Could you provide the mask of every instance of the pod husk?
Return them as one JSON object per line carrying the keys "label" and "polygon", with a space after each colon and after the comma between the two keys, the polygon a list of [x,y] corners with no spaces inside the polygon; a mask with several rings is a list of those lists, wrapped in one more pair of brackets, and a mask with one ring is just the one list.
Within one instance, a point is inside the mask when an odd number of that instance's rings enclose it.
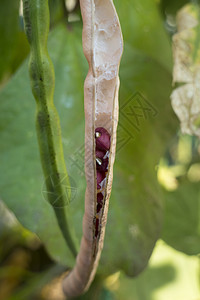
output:
{"label": "pod husk", "polygon": [[[82,37],[83,43],[83,50],[89,65],[89,69],[84,86],[85,133],[85,173],[87,184],[85,196],[85,211],[83,219],[83,234],[79,253],[76,260],[76,264],[73,269],[63,281],[63,289],[66,295],[70,298],[78,296],[88,289],[95,275],[103,246],[109,201],[112,186],[113,172],[113,166],[115,158],[116,144],[116,135],[118,119],[118,101],[119,79],[118,73],[120,61],[123,49],[123,42],[119,20],[112,0],[80,0],[81,11],[83,22],[83,33]],[[95,143],[95,128],[104,127],[109,133],[111,137],[111,141],[108,170],[104,192],[104,204],[101,211],[99,233],[97,237],[95,235],[95,226],[97,195],[96,170]]]}

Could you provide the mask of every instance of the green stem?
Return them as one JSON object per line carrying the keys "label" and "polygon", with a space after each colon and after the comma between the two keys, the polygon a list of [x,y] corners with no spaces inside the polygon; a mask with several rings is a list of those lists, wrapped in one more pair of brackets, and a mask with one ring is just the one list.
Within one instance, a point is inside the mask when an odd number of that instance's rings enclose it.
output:
{"label": "green stem", "polygon": [[54,70],[53,65],[48,54],[47,43],[49,28],[49,15],[48,0],[23,0],[25,29],[26,33],[31,49],[31,53],[29,65],[29,69],[32,91],[36,101],[37,106],[36,119],[36,125],[42,166],[45,179],[47,196],[48,201],[53,207],[60,227],[64,237],[72,253],[76,256],[76,250],[69,230],[69,226],[67,222],[67,218],[65,214],[64,207],[69,204],[71,195],[70,190],[70,184],[65,164],[62,144],[60,123],[58,114],[54,105],[53,100],[55,81]]}

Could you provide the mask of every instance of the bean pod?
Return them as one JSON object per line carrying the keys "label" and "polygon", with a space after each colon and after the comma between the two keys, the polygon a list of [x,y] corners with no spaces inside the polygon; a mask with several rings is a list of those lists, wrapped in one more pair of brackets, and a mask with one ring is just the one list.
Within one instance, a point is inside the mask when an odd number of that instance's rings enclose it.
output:
{"label": "bean pod", "polygon": [[47,51],[47,41],[49,29],[49,15],[48,0],[23,0],[23,11],[25,27],[25,30],[31,49],[29,65],[29,71],[32,89],[33,94],[35,98],[37,106],[36,117],[36,126],[41,160],[45,181],[48,201],[53,206],[57,219],[59,225],[66,241],[74,256],[76,256],[76,250],[69,228],[66,215],[64,209],[64,205],[69,204],[70,196],[70,192],[69,188],[66,194],[66,186],[70,185],[67,173],[64,159],[59,118],[53,102],[54,88],[55,82],[53,66]]}
{"label": "bean pod", "polygon": [[97,268],[103,245],[110,193],[111,192],[116,143],[116,134],[118,119],[118,99],[119,79],[118,74],[120,61],[123,49],[123,41],[119,22],[115,8],[112,0],[80,0],[81,10],[83,22],[83,50],[89,65],[89,70],[85,81],[84,90],[85,126],[85,170],[87,185],[85,196],[85,212],[83,220],[83,236],[81,242],[80,250],[76,260],[76,264],[73,269],[63,281],[63,290],[68,297],[75,297],[87,290],[94,277]]}

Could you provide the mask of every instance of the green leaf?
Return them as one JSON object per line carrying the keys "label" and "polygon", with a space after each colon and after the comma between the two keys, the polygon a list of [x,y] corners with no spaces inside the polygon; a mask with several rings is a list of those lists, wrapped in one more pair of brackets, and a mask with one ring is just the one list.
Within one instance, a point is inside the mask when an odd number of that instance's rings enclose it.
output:
{"label": "green leaf", "polygon": [[28,52],[28,44],[25,35],[23,31],[22,18],[21,20],[21,24],[20,26],[19,9],[19,0],[14,1],[10,0],[1,0],[0,19],[0,45],[1,43],[0,51],[0,82],[2,79],[6,80],[17,68],[21,63],[26,56]]}
{"label": "green leaf", "polygon": [[193,183],[185,181],[180,184],[177,190],[170,192],[165,192],[166,205],[164,222],[162,234],[162,238],[171,246],[178,250],[190,255],[200,254],[200,195],[200,187],[199,183]]}
{"label": "green leaf", "polygon": [[[130,275],[137,275],[146,265],[160,231],[162,220],[162,199],[156,177],[156,165],[165,148],[165,146],[176,126],[169,99],[171,88],[171,76],[169,72],[171,63],[171,57],[170,46],[155,4],[150,1],[134,1],[134,5],[127,1],[116,1],[125,41],[125,47],[120,70],[121,77],[120,100],[120,112],[118,136],[118,148],[114,170],[114,179],[104,248],[101,260],[104,272],[111,270],[115,271],[120,268]],[[138,106],[140,100],[145,109],[150,109],[147,115],[140,109],[135,109],[136,113],[140,114],[138,130],[129,122],[136,124],[136,118],[127,114],[131,112],[128,106]],[[123,148],[121,141],[126,141],[127,134],[125,130],[134,137]],[[127,99],[136,93],[131,99],[127,106]],[[145,15],[144,11],[150,11],[149,16]]]}
{"label": "green leaf", "polygon": [[[20,222],[27,228],[37,234],[45,244],[47,248],[57,261],[61,261],[67,265],[74,262],[73,256],[67,247],[59,229],[54,214],[52,207],[47,202],[44,193],[45,187],[40,161],[35,129],[35,105],[30,86],[28,72],[27,61],[7,85],[1,94],[1,136],[2,140],[1,147],[1,164],[3,172],[1,182],[1,194],[2,200],[6,202],[7,206],[14,212]],[[63,40],[59,40],[61,44]]]}
{"label": "green leaf", "polygon": [[[164,243],[160,240],[157,244],[148,266],[146,270],[141,275],[136,278],[129,278],[121,274],[119,278],[112,284],[112,280],[110,288],[114,293],[114,299],[119,300],[125,299],[128,300],[153,300],[180,299],[184,300],[193,299],[198,299],[200,294],[199,277],[199,257],[189,257],[175,250]],[[109,278],[106,283],[109,289]]]}
{"label": "green leaf", "polygon": [[200,214],[200,173],[199,146],[200,142],[198,138],[193,136],[179,134],[175,137],[173,139],[170,144],[165,156],[161,161],[159,166],[158,179],[164,188],[165,210],[162,237],[170,246],[189,255],[200,254],[200,222],[199,218]]}
{"label": "green leaf", "polygon": [[175,0],[177,1],[171,0],[164,0],[160,1],[160,3],[161,9],[163,13],[163,15],[167,16],[165,15],[169,15],[171,16],[176,14],[177,10],[181,8],[181,7],[187,3],[188,3],[188,0]]}
{"label": "green leaf", "polygon": [[170,43],[166,33],[164,29],[164,25],[161,19],[160,14],[158,7],[154,1],[147,0],[143,1],[135,0],[130,1],[126,0],[122,2],[118,0],[115,3],[117,11],[119,15],[120,20],[126,48],[127,44],[136,49],[140,51],[141,54],[146,54],[149,58],[149,56],[157,62],[162,66],[171,72],[172,62],[172,57],[170,49]]}
{"label": "green leaf", "polygon": [[[171,77],[170,73],[171,57],[170,46],[159,15],[156,4],[150,0],[143,1],[135,0],[131,3],[127,1],[115,1],[121,22],[125,40],[125,49],[120,70],[121,83],[120,96],[120,120],[118,130],[118,140],[116,160],[114,171],[114,180],[107,226],[105,243],[99,271],[108,274],[122,268],[128,275],[136,275],[145,267],[147,263],[159,234],[162,221],[162,198],[156,175],[156,167],[168,141],[176,128],[176,122],[170,106],[169,96],[171,91]],[[0,94],[0,129],[1,137],[0,160],[1,169],[0,188],[2,199],[25,227],[34,232],[41,238],[52,257],[59,262],[68,266],[72,266],[74,261],[64,242],[51,207],[45,200],[42,193],[44,183],[41,169],[34,125],[35,106],[29,85],[27,64],[26,62]],[[66,207],[71,213],[76,234],[79,242],[82,235],[82,220],[84,208],[85,181],[84,174],[84,126],[83,85],[88,67],[82,51],[80,24],[71,26],[69,30],[63,25],[58,26],[51,34],[49,40],[49,52],[54,64],[56,77],[55,98],[55,103],[60,116],[66,163],[70,177],[73,195],[70,206]],[[139,115],[138,119],[128,114],[130,107]],[[147,18],[146,10],[150,12]]]}

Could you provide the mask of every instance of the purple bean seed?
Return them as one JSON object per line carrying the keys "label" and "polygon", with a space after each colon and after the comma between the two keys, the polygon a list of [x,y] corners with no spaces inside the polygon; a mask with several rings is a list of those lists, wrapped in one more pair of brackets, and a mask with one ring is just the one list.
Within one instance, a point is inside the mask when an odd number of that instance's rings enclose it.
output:
{"label": "purple bean seed", "polygon": [[96,141],[96,148],[97,150],[101,150],[105,151],[110,149],[110,136],[107,130],[106,129],[102,127],[98,127],[98,129],[97,127],[95,131]]}
{"label": "purple bean seed", "polygon": [[98,203],[97,206],[97,213],[99,213],[102,208],[102,204]]}
{"label": "purple bean seed", "polygon": [[103,204],[103,194],[102,193],[98,193],[97,196],[97,203]]}
{"label": "purple bean seed", "polygon": [[96,158],[104,159],[102,158],[105,156],[106,152],[105,151],[97,150],[96,151]]}
{"label": "purple bean seed", "polygon": [[102,181],[103,181],[106,176],[104,172],[97,171],[97,189],[100,189],[101,187],[101,185],[100,185]]}
{"label": "purple bean seed", "polygon": [[108,169],[108,158],[100,160],[101,163],[98,162],[100,161],[97,161],[96,166],[97,170],[101,171],[102,172],[106,172]]}

